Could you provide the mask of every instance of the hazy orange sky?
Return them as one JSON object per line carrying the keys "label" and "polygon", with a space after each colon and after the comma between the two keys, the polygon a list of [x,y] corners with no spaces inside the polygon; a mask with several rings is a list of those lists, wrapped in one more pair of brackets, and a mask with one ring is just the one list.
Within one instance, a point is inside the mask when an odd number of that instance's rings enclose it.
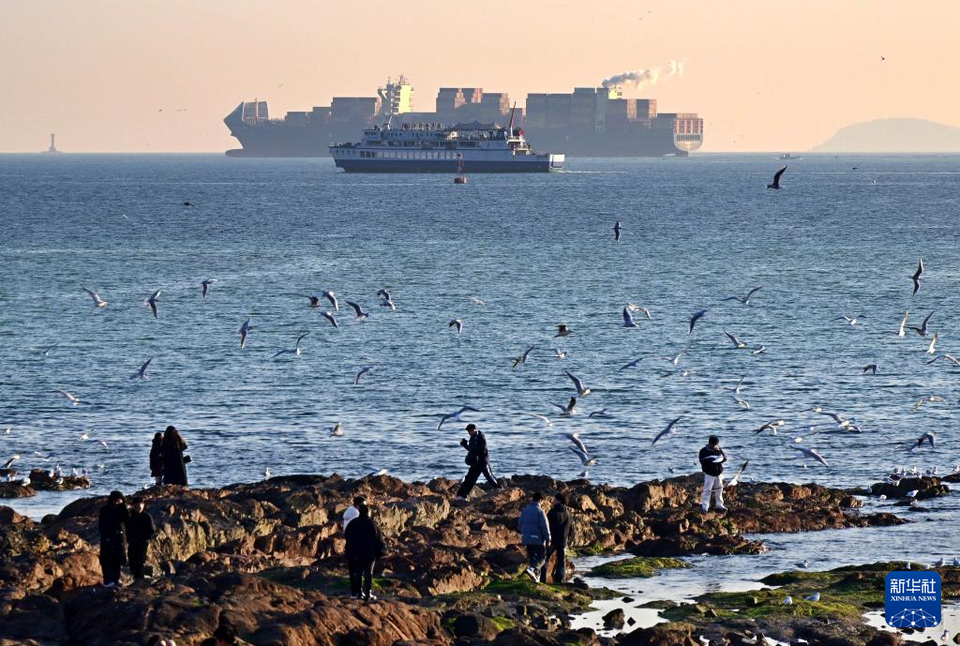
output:
{"label": "hazy orange sky", "polygon": [[685,74],[632,94],[658,98],[661,111],[697,111],[706,119],[703,151],[806,150],[850,123],[882,117],[918,117],[960,126],[960,1],[934,0],[917,3],[856,0],[685,2],[647,1],[499,1],[458,3],[429,0],[386,1],[108,0],[1,0],[0,15],[0,151],[36,151],[46,147],[49,132],[57,132],[59,147],[67,151],[220,151],[237,146],[221,119],[243,99],[268,99],[272,115],[329,103],[331,96],[372,96],[388,75],[407,74],[416,86],[415,108],[431,110],[438,86],[478,86],[490,91],[506,91],[522,105],[526,92],[569,92],[575,86],[591,86],[622,70],[666,65],[670,58],[685,62]]}

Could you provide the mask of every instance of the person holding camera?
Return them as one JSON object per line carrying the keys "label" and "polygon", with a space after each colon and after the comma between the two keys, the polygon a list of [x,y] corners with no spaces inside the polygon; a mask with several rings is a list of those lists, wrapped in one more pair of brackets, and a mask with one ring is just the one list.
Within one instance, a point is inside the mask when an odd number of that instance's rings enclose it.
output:
{"label": "person holding camera", "polygon": [[478,480],[479,476],[483,474],[487,481],[495,488],[501,487],[490,469],[489,455],[485,437],[477,428],[475,424],[471,423],[466,426],[466,430],[470,436],[469,440],[461,439],[460,444],[468,451],[464,462],[470,467],[457,494],[461,498],[466,499]]}

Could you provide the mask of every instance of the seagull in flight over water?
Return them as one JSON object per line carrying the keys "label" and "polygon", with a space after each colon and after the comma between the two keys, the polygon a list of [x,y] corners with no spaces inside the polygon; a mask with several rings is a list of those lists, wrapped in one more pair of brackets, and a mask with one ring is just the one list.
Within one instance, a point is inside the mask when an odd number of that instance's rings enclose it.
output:
{"label": "seagull in flight over water", "polygon": [[217,279],[206,279],[201,282],[202,296],[205,300],[207,298],[210,286],[215,283],[218,282]]}
{"label": "seagull in flight over water", "polygon": [[570,417],[576,414],[575,409],[577,402],[576,397],[571,397],[569,402],[567,406],[563,406],[558,404],[551,404],[561,410],[560,416],[565,417]]}
{"label": "seagull in flight over water", "polygon": [[688,334],[692,334],[696,323],[708,313],[708,309],[703,309],[693,314],[689,322],[689,327]]}
{"label": "seagull in flight over water", "polygon": [[514,371],[518,366],[525,364],[526,361],[531,352],[535,349],[536,346],[529,346],[523,354],[515,358],[514,359],[513,367]]}
{"label": "seagull in flight over water", "polygon": [[568,371],[564,371],[567,376],[573,383],[577,391],[577,397],[585,397],[591,393],[590,389],[584,387],[582,381],[570,372]]}
{"label": "seagull in flight over water", "polygon": [[755,293],[763,289],[763,285],[750,290],[745,297],[737,296],[733,296],[723,299],[723,301],[728,301],[735,300],[739,302],[744,305],[749,305],[750,300]]}
{"label": "seagull in flight over water", "polygon": [[366,374],[370,372],[374,369],[374,365],[369,365],[363,367],[358,373],[355,378],[354,386],[357,386],[359,383],[361,378]]}
{"label": "seagull in flight over water", "polygon": [[147,379],[146,371],[152,361],[153,357],[151,357],[142,364],[138,371],[133,374],[130,379]]}
{"label": "seagull in flight over water", "polygon": [[845,315],[841,316],[846,322],[849,326],[855,326],[861,320],[866,318],[866,315],[861,314],[851,318]]}
{"label": "seagull in flight over water", "polygon": [[815,460],[825,466],[829,467],[828,463],[819,452],[814,449],[811,449],[799,446],[793,446],[792,448],[800,452],[805,456]]}
{"label": "seagull in flight over water", "polygon": [[909,450],[910,453],[912,453],[921,447],[925,442],[929,443],[930,447],[934,450],[936,448],[935,437],[933,433],[928,431],[924,433],[918,438],[915,441]]}
{"label": "seagull in flight over water", "polygon": [[356,314],[357,319],[362,321],[368,318],[369,314],[363,310],[361,306],[354,302],[350,301],[346,301],[346,303],[349,307],[353,308]]}
{"label": "seagull in flight over water", "polygon": [[285,354],[291,354],[298,357],[301,355],[300,345],[303,338],[305,338],[310,332],[302,332],[297,338],[296,343],[294,349],[286,350],[282,350],[276,353],[273,357],[274,359],[281,356]]}
{"label": "seagull in flight over water", "polygon": [[571,334],[572,332],[568,325],[564,324],[557,324],[557,332],[554,338],[561,337],[565,337]]}
{"label": "seagull in flight over water", "polygon": [[734,335],[724,330],[724,333],[731,342],[733,343],[734,349],[744,349],[748,347],[747,344]]}
{"label": "seagull in flight over water", "polygon": [[911,326],[908,328],[914,330],[921,336],[927,336],[929,332],[928,323],[934,312],[932,311],[923,321],[920,327]]}
{"label": "seagull in flight over water", "polygon": [[157,290],[143,302],[148,305],[154,317],[158,319],[158,299],[161,293],[161,290]]}
{"label": "seagull in flight over water", "polygon": [[340,327],[334,315],[328,311],[324,311],[321,315],[331,323],[334,328],[338,328]]}
{"label": "seagull in flight over water", "polygon": [[460,334],[463,328],[463,321],[460,319],[453,319],[448,323],[448,328],[456,327],[457,333]]}
{"label": "seagull in flight over water", "polygon": [[681,415],[670,422],[666,427],[666,428],[653,438],[651,446],[655,445],[659,440],[666,436],[674,434],[676,429],[676,425],[685,415]]}
{"label": "seagull in flight over water", "polygon": [[906,334],[906,325],[908,321],[909,317],[909,310],[907,310],[904,315],[901,321],[897,334],[898,338],[904,338]]}
{"label": "seagull in flight over water", "polygon": [[919,260],[918,266],[915,272],[911,277],[913,284],[913,291],[912,295],[914,297],[919,290],[921,286],[921,277],[924,270],[922,256]]}
{"label": "seagull in flight over water", "polygon": [[88,402],[82,400],[68,391],[58,389],[56,392],[60,393],[63,396],[73,405],[75,406],[79,404],[87,404]]}
{"label": "seagull in flight over water", "polygon": [[466,412],[481,412],[477,409],[469,406],[464,406],[452,413],[443,415],[436,429],[440,430],[443,424],[449,420],[460,421],[462,414]]}
{"label": "seagull in flight over water", "polygon": [[108,302],[102,299],[98,293],[87,288],[83,286],[83,290],[92,298],[95,308],[102,308],[107,306]]}
{"label": "seagull in flight over water", "polygon": [[631,310],[629,306],[625,306],[622,313],[623,321],[623,327],[628,328],[639,328],[640,326],[635,321],[632,315]]}
{"label": "seagull in flight over water", "polygon": [[787,166],[785,165],[776,172],[773,179],[773,183],[767,184],[767,189],[774,189],[778,190],[781,188],[780,183],[780,179],[783,174],[786,170]]}
{"label": "seagull in flight over water", "polygon": [[250,324],[250,319],[244,322],[238,332],[240,335],[240,349],[244,350],[248,334],[254,329]]}
{"label": "seagull in flight over water", "polygon": [[340,310],[338,301],[334,292],[332,291],[323,291],[320,295],[328,300],[334,307],[335,311],[339,312]]}
{"label": "seagull in flight over water", "polygon": [[620,220],[616,220],[613,230],[615,235],[615,241],[619,241],[621,236],[621,229],[622,229]]}

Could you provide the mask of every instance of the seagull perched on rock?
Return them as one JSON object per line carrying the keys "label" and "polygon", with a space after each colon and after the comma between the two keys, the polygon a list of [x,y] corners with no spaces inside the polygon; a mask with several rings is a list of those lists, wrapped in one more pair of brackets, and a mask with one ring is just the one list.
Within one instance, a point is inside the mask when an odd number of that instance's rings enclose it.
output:
{"label": "seagull perched on rock", "polygon": [[564,324],[557,324],[557,333],[555,334],[555,338],[560,337],[564,337],[569,336],[572,332],[568,325]]}
{"label": "seagull perched on rock", "polygon": [[755,293],[763,289],[763,285],[750,290],[745,296],[733,296],[722,299],[724,301],[728,301],[735,300],[739,302],[744,305],[749,305],[750,300]]}
{"label": "seagull perched on rock", "polygon": [[207,298],[210,286],[215,283],[218,282],[217,279],[206,279],[201,282],[202,298],[206,299]]}
{"label": "seagull perched on rock", "polygon": [[518,366],[525,364],[530,354],[535,348],[537,346],[530,346],[520,355],[514,359],[513,367],[514,371]]}
{"label": "seagull perched on rock", "polygon": [[302,332],[297,338],[295,346],[293,349],[285,350],[278,351],[273,357],[274,359],[281,356],[285,354],[291,354],[297,357],[301,356],[301,351],[300,346],[301,342],[310,332]]}
{"label": "seagull perched on rock", "polygon": [[825,466],[829,467],[828,463],[819,452],[814,449],[807,448],[798,446],[791,447],[806,456],[824,465]]}
{"label": "seagull perched on rock", "polygon": [[140,367],[129,379],[147,379],[146,371],[152,361],[153,357],[151,357],[143,363]]}
{"label": "seagull perched on rock", "polygon": [[816,602],[820,601],[821,597],[821,596],[820,592],[816,592],[806,597],[805,596],[805,601]]}
{"label": "seagull perched on rock", "polygon": [[457,333],[460,334],[463,328],[463,322],[460,318],[449,321],[448,328],[456,327]]}
{"label": "seagull perched on rock", "polygon": [[103,308],[108,305],[108,301],[103,300],[98,293],[87,288],[83,287],[82,289],[90,296],[93,301],[94,306],[97,308]]}
{"label": "seagull perched on rock", "polygon": [[732,343],[735,349],[744,349],[748,347],[746,343],[742,341],[735,335],[728,332],[724,330],[724,333],[727,337]]}
{"label": "seagull perched on rock", "polygon": [[157,290],[143,302],[148,305],[154,317],[158,319],[158,300],[162,290]]}
{"label": "seagull perched on rock", "polygon": [[366,319],[370,315],[364,311],[360,305],[354,302],[350,301],[346,301],[346,303],[349,307],[353,308],[356,314],[356,318],[361,321]]}
{"label": "seagull perched on rock", "polygon": [[575,408],[577,403],[577,397],[571,397],[569,402],[567,406],[563,406],[558,404],[551,404],[561,410],[560,416],[564,417],[570,417],[576,414]]}
{"label": "seagull perched on rock", "polygon": [[339,305],[336,295],[333,291],[323,291],[320,295],[328,300],[337,312],[341,311],[340,310]]}
{"label": "seagull perched on rock", "polygon": [[578,397],[585,397],[591,393],[590,389],[584,387],[582,381],[574,375],[569,371],[564,371],[567,376],[573,383],[576,389]]}
{"label": "seagull perched on rock", "polygon": [[462,414],[466,412],[481,412],[477,409],[469,406],[463,406],[453,413],[443,415],[436,429],[440,430],[443,424],[449,420],[460,421]]}
{"label": "seagull perched on rock", "polygon": [[925,442],[929,444],[932,449],[936,449],[935,437],[933,433],[928,431],[924,433],[918,438],[915,441],[909,450],[910,454],[911,453],[920,448]]}
{"label": "seagull perched on rock", "polygon": [[919,290],[921,286],[921,277],[924,271],[922,256],[919,260],[918,266],[915,272],[911,277],[913,284],[913,291],[912,296],[915,296]]}
{"label": "seagull perched on rock", "polygon": [[629,306],[624,306],[622,313],[623,323],[623,327],[628,328],[639,328],[640,326],[635,321],[632,314]]}
{"label": "seagull perched on rock", "polygon": [[651,446],[655,445],[659,440],[666,436],[674,434],[676,430],[676,426],[679,421],[685,416],[681,415],[673,420],[659,433],[654,437],[652,441]]}
{"label": "seagull perched on rock", "polygon": [[783,605],[792,605],[793,601],[791,596],[786,596],[782,602]]}
{"label": "seagull perched on rock", "polygon": [[329,321],[334,328],[338,328],[340,327],[334,315],[330,311],[326,311],[321,314],[325,319]]}
{"label": "seagull perched on rock", "polygon": [[783,174],[786,170],[787,166],[785,165],[776,172],[773,178],[773,182],[767,185],[767,189],[774,189],[778,190],[781,188],[780,183],[780,179]]}
{"label": "seagull perched on rock", "polygon": [[699,311],[692,315],[689,321],[689,325],[688,334],[692,334],[696,323],[708,313],[708,309],[704,309]]}
{"label": "seagull perched on rock", "polygon": [[927,336],[929,332],[928,323],[934,312],[932,311],[923,321],[920,327],[911,326],[908,328],[914,330],[921,336]]}
{"label": "seagull perched on rock", "polygon": [[359,383],[361,378],[366,374],[370,372],[374,369],[374,365],[369,365],[361,368],[361,369],[357,374],[355,378],[354,385],[356,387]]}
{"label": "seagull perched on rock", "polygon": [[240,335],[240,349],[243,350],[245,346],[249,332],[254,329],[250,324],[250,319],[244,322],[238,332]]}

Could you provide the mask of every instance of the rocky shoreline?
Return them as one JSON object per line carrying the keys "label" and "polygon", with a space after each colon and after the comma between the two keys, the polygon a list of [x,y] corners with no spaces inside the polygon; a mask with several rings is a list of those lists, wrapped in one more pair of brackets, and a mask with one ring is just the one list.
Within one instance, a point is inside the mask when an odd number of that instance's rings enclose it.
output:
{"label": "rocky shoreline", "polygon": [[[588,629],[569,631],[569,616],[612,592],[588,587],[576,579],[565,585],[543,585],[519,577],[526,562],[516,534],[517,516],[533,491],[565,492],[575,515],[572,548],[582,554],[627,552],[640,557],[675,557],[693,554],[758,554],[765,549],[761,542],[743,535],[902,524],[906,520],[889,513],[862,513],[860,500],[850,492],[811,484],[745,483],[726,491],[731,512],[720,514],[698,510],[701,477],[689,476],[642,483],[630,488],[593,485],[584,480],[562,482],[539,476],[513,476],[500,491],[476,491],[468,502],[455,498],[458,482],[446,479],[410,484],[386,475],[349,480],[335,476],[284,476],[257,483],[202,490],[160,486],[139,493],[158,528],[149,554],[156,578],[117,588],[102,588],[97,552],[96,515],[106,498],[83,498],[38,523],[0,506],[0,646],[145,644],[151,635],[174,637],[180,646],[197,644],[223,622],[232,626],[249,644],[266,645],[433,644],[648,644],[697,646],[700,635],[733,642],[725,633],[747,630],[734,622],[744,619],[716,600],[702,600],[703,614],[677,613],[675,622],[603,639]],[[376,584],[381,600],[365,605],[346,596],[346,567],[338,521],[352,497],[365,494],[388,541],[388,555],[378,563]],[[858,625],[848,637],[804,637],[809,643],[865,645],[879,633],[852,617],[836,615],[835,621]],[[788,630],[790,617],[780,617],[779,634],[789,637],[815,634]],[[648,573],[652,562],[640,559],[630,565]],[[941,481],[931,477],[924,488],[940,491]],[[831,619],[833,606],[822,604]]]}

